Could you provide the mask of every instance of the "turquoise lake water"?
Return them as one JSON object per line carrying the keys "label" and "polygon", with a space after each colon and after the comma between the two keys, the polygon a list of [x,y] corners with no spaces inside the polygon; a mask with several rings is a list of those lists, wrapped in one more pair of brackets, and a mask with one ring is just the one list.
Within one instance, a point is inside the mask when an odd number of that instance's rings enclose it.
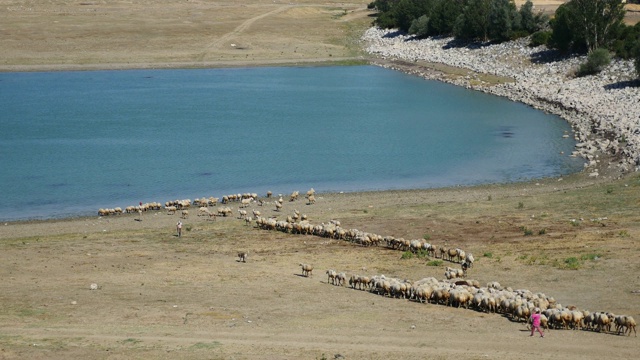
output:
{"label": "turquoise lake water", "polygon": [[140,203],[248,192],[284,194],[313,187],[320,192],[425,188],[517,181],[566,174],[582,170],[583,160],[568,157],[576,143],[561,136],[571,128],[564,120],[505,99],[372,66],[347,67],[301,67],[223,69],[0,73],[0,187],[0,220],[53,218],[96,214],[98,208],[134,205]]}

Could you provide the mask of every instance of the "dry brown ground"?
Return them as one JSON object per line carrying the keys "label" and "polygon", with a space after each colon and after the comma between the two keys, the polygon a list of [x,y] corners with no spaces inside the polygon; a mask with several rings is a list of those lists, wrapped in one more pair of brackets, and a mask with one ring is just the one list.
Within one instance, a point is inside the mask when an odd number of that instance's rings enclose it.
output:
{"label": "dry brown ground", "polygon": [[[185,221],[184,238],[173,236],[177,217],[158,212],[133,216],[0,224],[0,346],[0,359],[157,359],[318,359],[339,354],[348,359],[455,358],[471,359],[566,358],[635,358],[638,339],[583,331],[549,331],[545,339],[527,337],[524,324],[514,323],[499,315],[386,298],[362,291],[328,285],[324,273],[327,268],[359,274],[379,274],[415,280],[429,276],[442,277],[445,264],[426,266],[431,259],[402,259],[402,253],[381,247],[365,248],[339,241],[258,230],[230,217],[213,223],[193,215]],[[475,254],[477,261],[469,276],[483,283],[496,280],[507,286],[545,292],[566,305],[633,315],[640,321],[639,298],[640,177],[632,176],[616,181],[590,179],[579,176],[521,184],[418,191],[397,191],[351,194],[321,194],[316,204],[286,203],[281,215],[269,204],[260,209],[265,215],[284,217],[297,208],[318,223],[337,217],[345,227],[408,238],[429,237],[433,244],[460,247]],[[237,66],[313,62],[340,59],[360,59],[355,42],[359,30],[369,23],[366,1],[337,2],[231,1],[0,1],[0,70]],[[300,276],[299,262],[313,263],[316,269],[311,279]],[[247,264],[236,262],[239,249],[251,252]],[[577,258],[576,269],[567,269],[566,259]],[[100,290],[88,289],[95,282]]]}
{"label": "dry brown ground", "polygon": [[[357,42],[362,30],[371,24],[373,14],[365,8],[369,0],[327,1],[302,0],[294,1],[275,0],[217,1],[195,0],[175,1],[139,0],[135,1],[0,0],[0,71],[60,70],[89,69],[221,67],[363,61]],[[551,14],[564,1],[558,0],[535,0],[536,8]],[[628,5],[627,23],[634,24],[640,19],[637,5]]]}
{"label": "dry brown ground", "polygon": [[[318,359],[339,354],[348,359],[465,358],[517,359],[522,358],[633,358],[638,350],[638,338],[575,330],[549,330],[545,339],[529,338],[524,324],[513,322],[501,315],[395,299],[328,284],[324,272],[330,268],[351,274],[380,275],[416,280],[429,276],[442,277],[447,262],[429,267],[429,258],[402,259],[402,252],[384,247],[362,247],[341,241],[260,230],[235,218],[221,218],[212,223],[191,213],[182,238],[175,237],[176,215],[156,212],[134,215],[6,224],[0,227],[0,320],[0,359],[136,358],[253,359]],[[306,205],[304,199],[286,203],[281,213],[276,212],[272,202],[256,208],[265,215],[283,218],[297,208],[315,224],[338,218],[344,227],[407,238],[429,238],[433,244],[466,249],[478,259],[469,276],[483,284],[495,280],[506,286],[546,293],[565,305],[574,305],[582,309],[632,315],[639,320],[640,256],[639,176],[633,176],[617,181],[596,181],[575,176],[563,180],[547,179],[531,183],[436,190],[376,192],[351,194],[319,194],[316,205]],[[300,276],[299,262],[314,264],[314,275],[308,278]],[[250,251],[248,263],[237,262],[237,251]],[[576,269],[569,269],[565,259],[578,258]],[[88,289],[93,282],[100,286],[99,290]],[[534,234],[525,237],[525,228]]]}
{"label": "dry brown ground", "polygon": [[64,0],[38,1],[0,0],[0,70],[124,68],[197,67],[238,66],[348,60],[357,59],[360,55],[354,43],[359,36],[358,30],[371,23],[364,0],[338,1],[319,1],[305,0],[293,2],[278,0],[218,1],[191,0],[185,1],[160,1],[152,0],[128,1],[68,1]]}

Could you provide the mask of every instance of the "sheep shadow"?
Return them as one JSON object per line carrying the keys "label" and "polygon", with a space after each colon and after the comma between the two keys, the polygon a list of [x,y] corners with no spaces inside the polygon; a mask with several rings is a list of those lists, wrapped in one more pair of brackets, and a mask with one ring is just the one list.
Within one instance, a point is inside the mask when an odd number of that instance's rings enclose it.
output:
{"label": "sheep shadow", "polygon": [[631,88],[640,87],[640,79],[635,79],[631,80],[621,81],[606,85],[604,87],[605,90],[613,90],[618,89]]}

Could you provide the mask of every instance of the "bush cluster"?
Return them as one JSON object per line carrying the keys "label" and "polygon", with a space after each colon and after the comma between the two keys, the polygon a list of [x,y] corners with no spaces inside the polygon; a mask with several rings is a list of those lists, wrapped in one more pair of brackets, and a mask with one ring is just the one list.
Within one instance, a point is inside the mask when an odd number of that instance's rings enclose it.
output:
{"label": "bush cluster", "polygon": [[586,62],[581,65],[578,71],[577,76],[585,76],[594,74],[598,73],[603,70],[606,66],[610,64],[611,60],[611,55],[608,50],[602,48],[598,48],[589,54]]}
{"label": "bush cluster", "polygon": [[[527,0],[518,10],[513,0],[374,0],[367,6],[378,11],[374,24],[383,28],[396,28],[418,37],[434,36],[439,35],[452,36],[461,41],[501,42],[531,35],[530,46],[545,45],[564,53],[589,53],[589,59],[578,69],[577,76],[583,76],[598,73],[611,61],[611,53],[621,58],[634,60],[636,71],[640,77],[640,23],[630,26],[624,24],[625,9],[622,0],[571,0],[559,6],[551,20],[541,12],[534,13],[532,1]],[[610,52],[597,51],[604,48]]]}
{"label": "bush cluster", "polygon": [[419,37],[440,35],[453,36],[460,40],[471,41],[505,41],[528,35],[544,28],[547,24],[548,18],[541,13],[533,13],[533,3],[529,0],[518,9],[513,0],[376,0],[369,4],[368,8],[378,10],[378,15],[373,24],[383,28],[397,28]]}

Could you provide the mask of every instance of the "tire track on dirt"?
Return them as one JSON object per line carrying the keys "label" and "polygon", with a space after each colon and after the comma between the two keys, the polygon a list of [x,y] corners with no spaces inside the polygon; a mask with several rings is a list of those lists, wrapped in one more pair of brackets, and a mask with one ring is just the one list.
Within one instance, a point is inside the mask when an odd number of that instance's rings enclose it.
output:
{"label": "tire track on dirt", "polygon": [[203,61],[204,59],[211,50],[219,46],[231,38],[247,30],[251,25],[257,21],[262,19],[287,10],[295,6],[293,5],[284,5],[273,10],[254,17],[247,20],[242,23],[230,32],[223,35],[208,45],[203,52],[199,57],[198,61]]}

